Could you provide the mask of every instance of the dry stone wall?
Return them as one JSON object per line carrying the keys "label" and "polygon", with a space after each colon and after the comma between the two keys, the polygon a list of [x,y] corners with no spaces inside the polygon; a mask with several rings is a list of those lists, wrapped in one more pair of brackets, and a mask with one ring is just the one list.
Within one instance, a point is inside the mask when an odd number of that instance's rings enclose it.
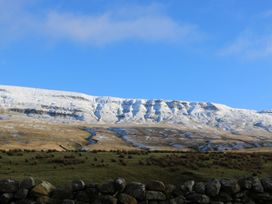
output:
{"label": "dry stone wall", "polygon": [[231,179],[214,179],[207,182],[199,182],[191,180],[185,182],[179,185],[166,184],[160,181],[151,181],[145,184],[138,182],[131,182],[127,183],[125,179],[121,178],[117,178],[100,184],[92,183],[88,183],[81,180],[75,181],[61,188],[57,188],[47,181],[38,181],[31,177],[25,179],[20,182],[18,181],[9,179],[0,181],[0,204],[89,204],[153,204],[224,204],[272,204],[272,179],[268,178],[260,179],[255,176],[238,179],[239,180]]}

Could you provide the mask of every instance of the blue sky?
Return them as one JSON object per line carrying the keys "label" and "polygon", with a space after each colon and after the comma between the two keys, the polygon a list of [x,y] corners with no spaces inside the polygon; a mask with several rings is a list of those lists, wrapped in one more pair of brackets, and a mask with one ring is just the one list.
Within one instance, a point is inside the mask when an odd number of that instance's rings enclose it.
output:
{"label": "blue sky", "polygon": [[177,99],[191,101],[209,101],[226,104],[234,107],[256,109],[272,109],[272,4],[271,0],[265,0],[261,3],[257,0],[193,0],[189,1],[177,0],[160,1],[132,0],[29,0],[0,0],[0,84],[24,86],[82,92],[93,95],[104,95],[131,98],[146,98]]}

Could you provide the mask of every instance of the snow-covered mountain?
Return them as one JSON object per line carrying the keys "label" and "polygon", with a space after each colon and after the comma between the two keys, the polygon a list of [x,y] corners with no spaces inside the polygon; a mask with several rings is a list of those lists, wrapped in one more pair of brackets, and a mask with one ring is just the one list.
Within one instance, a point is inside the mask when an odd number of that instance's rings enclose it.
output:
{"label": "snow-covered mountain", "polygon": [[1,111],[14,112],[34,118],[40,118],[51,121],[55,120],[68,121],[81,121],[90,124],[168,124],[185,127],[193,129],[213,129],[225,131],[234,134],[261,135],[272,136],[272,111],[261,111],[237,109],[231,108],[227,106],[219,104],[206,102],[191,102],[171,100],[156,100],[134,99],[126,99],[110,97],[99,97],[78,93],[19,87],[9,86],[0,86],[0,107]]}
{"label": "snow-covered mountain", "polygon": [[163,100],[128,99],[109,97],[99,97],[78,93],[8,86],[0,86],[0,149],[21,148],[61,149],[65,148],[104,149],[117,149],[124,148],[172,150],[181,149],[185,150],[216,151],[235,150],[249,148],[272,148],[272,110],[259,111],[240,109],[235,109],[224,105],[207,102],[194,102]]}

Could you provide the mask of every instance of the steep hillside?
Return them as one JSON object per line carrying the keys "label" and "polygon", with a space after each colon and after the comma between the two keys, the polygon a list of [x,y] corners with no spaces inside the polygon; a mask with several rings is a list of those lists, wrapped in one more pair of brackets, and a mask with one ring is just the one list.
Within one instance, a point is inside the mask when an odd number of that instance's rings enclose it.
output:
{"label": "steep hillside", "polygon": [[[272,143],[272,111],[262,111],[235,109],[224,105],[207,102],[195,102],[160,100],[128,99],[90,96],[85,94],[59,91],[7,86],[0,86],[0,124],[15,121],[25,120],[34,123],[44,122],[50,124],[59,123],[76,124],[81,127],[91,128],[98,126],[105,129],[104,134],[109,131],[130,145],[139,148],[149,148],[168,149],[167,147],[179,149],[186,148],[189,146],[203,151],[212,150],[237,149],[255,147],[270,147]],[[156,136],[157,140],[153,141]]]}

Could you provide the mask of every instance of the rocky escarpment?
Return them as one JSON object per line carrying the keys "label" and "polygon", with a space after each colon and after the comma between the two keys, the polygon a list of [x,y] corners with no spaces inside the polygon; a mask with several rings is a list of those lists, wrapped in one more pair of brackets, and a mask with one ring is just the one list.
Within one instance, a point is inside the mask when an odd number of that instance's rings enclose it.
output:
{"label": "rocky escarpment", "polygon": [[[108,128],[104,133],[107,132],[107,138],[103,135],[98,134],[88,137],[89,144],[101,143],[111,136],[120,138],[127,144],[136,148],[153,150],[160,149],[195,149],[201,151],[217,151],[236,150],[252,148],[272,148],[272,116],[271,111],[259,111],[239,109],[235,109],[224,105],[207,102],[191,102],[171,100],[126,99],[110,97],[99,97],[78,93],[8,86],[0,86],[0,122],[9,129],[5,130],[13,136],[15,131],[20,137],[21,126],[18,131],[15,127],[23,121],[32,124],[43,122],[50,124],[81,124],[90,129],[96,126]],[[24,131],[31,133],[31,128],[26,130],[24,126]],[[157,131],[156,128],[164,128]],[[96,140],[91,140],[94,136]],[[134,129],[140,126],[140,129]],[[166,129],[172,129],[170,132]]]}
{"label": "rocky escarpment", "polygon": [[21,204],[74,204],[78,203],[83,204],[134,204],[141,203],[164,204],[183,204],[187,203],[196,204],[222,204],[226,203],[231,204],[265,204],[272,203],[272,179],[268,178],[260,179],[256,176],[237,179],[214,179],[207,182],[199,182],[192,180],[187,181],[178,185],[166,184],[160,181],[151,181],[145,184],[138,182],[131,182],[127,183],[125,179],[121,178],[117,178],[100,184],[92,183],[88,183],[81,180],[75,181],[61,188],[57,188],[47,181],[40,181],[36,180],[31,177],[25,179],[20,182],[9,179],[0,181],[0,190],[1,194],[0,199],[1,204],[17,203]]}
{"label": "rocky escarpment", "polygon": [[227,106],[219,104],[207,102],[190,102],[174,100],[157,100],[135,99],[126,99],[110,97],[99,97],[78,93],[29,88],[6,86],[0,86],[0,109],[7,111],[20,113],[29,117],[44,118],[48,120],[75,121],[82,121],[95,124],[99,123],[112,124],[120,123],[125,124],[153,124],[164,123],[180,125],[190,128],[210,128],[223,130],[237,135],[242,134],[263,134],[261,135],[271,134],[272,118],[271,111],[260,111],[237,109],[231,108]]}

